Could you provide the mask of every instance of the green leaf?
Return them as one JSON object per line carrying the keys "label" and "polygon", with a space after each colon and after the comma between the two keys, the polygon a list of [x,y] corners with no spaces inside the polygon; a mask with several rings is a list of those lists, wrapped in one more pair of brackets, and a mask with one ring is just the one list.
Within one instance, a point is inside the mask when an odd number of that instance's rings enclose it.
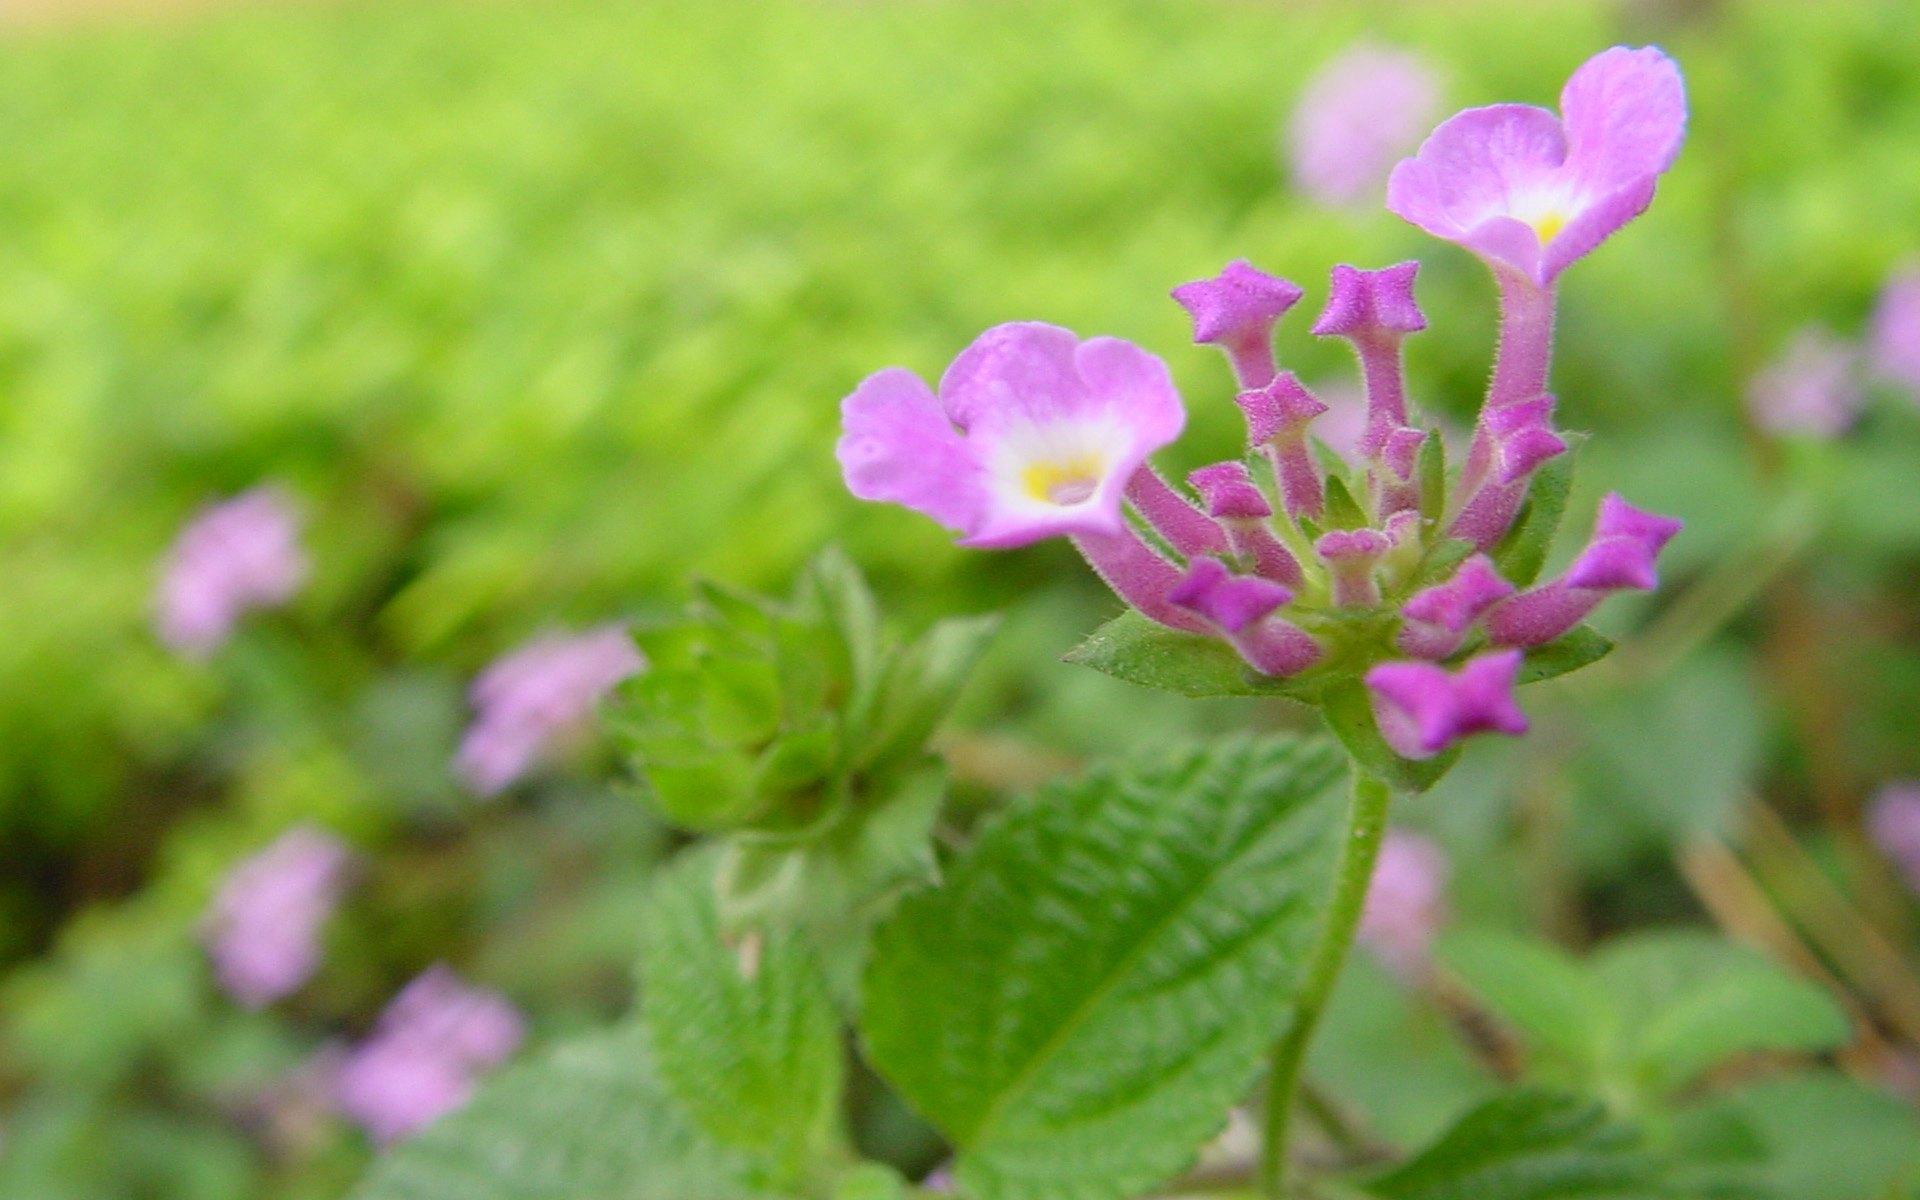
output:
{"label": "green leaf", "polygon": [[1442,939],[1437,949],[1440,959],[1477,997],[1523,1036],[1532,1050],[1553,1056],[1581,1082],[1591,1082],[1607,1035],[1617,1017],[1585,966],[1548,942],[1490,930],[1462,930]]}
{"label": "green leaf", "polygon": [[1568,450],[1550,460],[1536,472],[1521,510],[1513,526],[1492,552],[1492,558],[1501,575],[1520,589],[1533,584],[1541,572],[1563,517],[1571,489],[1576,457],[1585,438],[1585,434],[1569,433],[1563,435],[1568,444]]}
{"label": "green leaf", "polygon": [[1168,628],[1130,610],[1102,625],[1065,657],[1068,662],[1085,665],[1126,682],[1196,698],[1223,696],[1283,695],[1305,700],[1312,692],[1312,687],[1293,680],[1276,679],[1253,672],[1230,646],[1219,640]]}
{"label": "green leaf", "polygon": [[1818,1052],[1845,1044],[1851,1033],[1845,1014],[1822,988],[1792,975],[1758,955],[1697,930],[1638,934],[1612,942],[1596,956],[1592,967],[1623,1013],[1621,1030],[1628,1067],[1638,1085],[1663,1093],[1682,1088],[1708,1069],[1736,1055],[1751,1052]]}
{"label": "green leaf", "polygon": [[1416,471],[1419,488],[1419,502],[1421,515],[1428,521],[1437,523],[1443,520],[1447,492],[1445,439],[1430,432],[1421,445]]}
{"label": "green leaf", "polygon": [[708,1134],[721,1142],[756,1152],[776,1164],[783,1179],[791,1182],[834,1138],[844,1064],[836,1015],[810,944],[791,929],[754,927],[723,939],[715,891],[715,853],[691,853],[671,865],[655,887],[641,942],[642,1013],[660,1076],[690,1117]]}
{"label": "green leaf", "polygon": [[1573,672],[1600,660],[1614,649],[1614,642],[1584,623],[1554,640],[1527,650],[1517,680],[1519,686],[1540,682]]}
{"label": "green leaf", "polygon": [[919,753],[930,735],[948,713],[1001,621],[997,614],[941,620],[916,642],[898,652],[888,663],[881,686],[871,743],[859,751],[859,762],[864,765],[898,755]]}
{"label": "green leaf", "polygon": [[581,1196],[602,1200],[746,1200],[767,1195],[752,1157],[716,1144],[696,1129],[656,1080],[644,1032],[636,1026],[579,1038],[490,1079],[465,1107],[379,1158],[354,1200],[557,1200]]}
{"label": "green leaf", "polygon": [[1551,1091],[1524,1090],[1499,1096],[1471,1110],[1433,1144],[1405,1164],[1371,1181],[1366,1191],[1385,1200],[1545,1200],[1650,1197],[1662,1194],[1659,1174],[1653,1161],[1639,1150],[1636,1132],[1609,1120],[1601,1104]]}
{"label": "green leaf", "polygon": [[1347,530],[1363,528],[1371,523],[1362,506],[1355,499],[1344,478],[1339,473],[1329,473],[1326,480],[1326,500],[1325,519],[1329,528]]}
{"label": "green leaf", "polygon": [[879,931],[865,981],[862,1029],[872,1063],[957,1146],[960,1187],[974,1197],[1092,1200],[1137,1193],[1184,1167],[1252,1081],[1260,1049],[1277,1029],[1313,931],[1339,844],[1344,794],[1343,758],[1326,740],[1237,739],[1109,769],[1042,790],[1003,813],[952,868],[947,886],[908,897]]}
{"label": "green leaf", "polygon": [[1428,760],[1409,760],[1395,753],[1382,738],[1373,714],[1369,695],[1361,680],[1352,679],[1329,686],[1322,695],[1322,710],[1329,727],[1356,762],[1370,774],[1386,783],[1397,792],[1417,794],[1430,788],[1442,778],[1458,759],[1461,748],[1455,746]]}
{"label": "green leaf", "polygon": [[873,685],[883,647],[879,610],[868,584],[856,564],[838,546],[820,550],[809,566],[801,589],[810,590],[820,606],[827,627],[836,634],[845,657],[844,670],[858,690]]}
{"label": "green leaf", "polygon": [[1728,1111],[1744,1119],[1759,1135],[1768,1150],[1759,1172],[1783,1200],[1890,1200],[1912,1196],[1920,1183],[1920,1115],[1898,1098],[1827,1070],[1764,1080],[1718,1096],[1688,1116]]}

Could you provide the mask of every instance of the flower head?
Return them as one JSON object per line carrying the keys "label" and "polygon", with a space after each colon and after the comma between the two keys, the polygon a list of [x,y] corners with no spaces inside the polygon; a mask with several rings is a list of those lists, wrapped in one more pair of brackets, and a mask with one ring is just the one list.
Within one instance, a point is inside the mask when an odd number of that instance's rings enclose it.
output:
{"label": "flower head", "polygon": [[1355,45],[1327,62],[1306,82],[1287,128],[1286,146],[1295,182],[1307,194],[1330,207],[1350,205],[1376,198],[1393,162],[1413,147],[1433,117],[1440,91],[1437,75],[1423,58],[1409,51],[1364,43]]}
{"label": "flower head", "polygon": [[1869,342],[1872,363],[1877,376],[1903,387],[1920,399],[1920,266],[1911,266],[1893,275],[1883,290],[1873,315]]}
{"label": "flower head", "polygon": [[1357,936],[1392,971],[1403,978],[1418,975],[1430,962],[1432,945],[1446,918],[1446,887],[1451,871],[1447,857],[1438,844],[1425,836],[1402,829],[1389,829],[1381,841]]}
{"label": "flower head", "polygon": [[1517,650],[1491,652],[1470,660],[1454,672],[1425,662],[1393,662],[1374,667],[1365,677],[1382,737],[1402,756],[1414,760],[1434,757],[1468,735],[1480,732],[1496,732],[1516,736],[1527,731],[1528,723],[1513,695],[1522,656]]}
{"label": "flower head", "polygon": [[1877,846],[1899,870],[1916,893],[1920,893],[1920,783],[1899,783],[1882,789],[1869,811],[1867,822],[1868,832]]}
{"label": "flower head", "polygon": [[1495,264],[1545,288],[1567,267],[1648,207],[1660,176],[1673,164],[1684,138],[1688,106],[1677,66],[1659,49],[1614,47],[1588,60],[1572,75],[1561,95],[1561,115],[1528,105],[1504,104],[1466,110],[1441,124],[1412,157],[1395,166],[1388,184],[1388,208],[1435,236],[1461,244]]}
{"label": "flower head", "polygon": [[470,986],[445,966],[436,965],[409,983],[384,1009],[371,1035],[348,1054],[333,1075],[334,1095],[337,1106],[382,1145],[403,1139],[464,1104],[480,1077],[508,1059],[524,1038],[524,1022],[518,1011],[500,994]]}
{"label": "flower head", "polygon": [[207,657],[228,639],[241,616],[249,610],[280,605],[291,599],[309,575],[309,562],[299,543],[300,520],[290,499],[277,488],[264,485],[202,511],[181,530],[169,553],[157,596],[157,625],[161,639],[177,651],[196,658]]}
{"label": "flower head", "polygon": [[1748,405],[1756,424],[1769,432],[1782,435],[1800,435],[1829,439],[1841,436],[1858,420],[1866,398],[1858,377],[1859,354],[1854,346],[1823,329],[1809,328],[1797,332],[1780,355],[1751,381],[1748,391]]}
{"label": "flower head", "polygon": [[1176,439],[1184,424],[1184,409],[1162,362],[1128,343],[1111,337],[1081,341],[1066,329],[1039,323],[1015,323],[991,328],[958,357],[941,380],[938,396],[910,372],[895,368],[870,376],[843,403],[843,429],[837,452],[849,489],[863,499],[889,501],[915,509],[962,534],[962,545],[1011,548],[1058,535],[1122,533],[1126,524],[1121,509],[1128,481],[1154,451]]}
{"label": "flower head", "polygon": [[335,908],[345,884],[351,856],[343,842],[310,826],[292,829],[233,869],[221,886],[203,922],[202,933],[220,986],[244,1007],[256,1009],[293,993],[312,975],[320,961],[322,929]]}
{"label": "flower head", "polygon": [[544,634],[496,661],[477,678],[469,692],[476,715],[459,748],[456,764],[460,774],[475,791],[485,794],[497,793],[521,777],[553,742],[582,725],[602,698],[617,684],[641,671],[646,664],[623,623],[609,623],[576,635]]}

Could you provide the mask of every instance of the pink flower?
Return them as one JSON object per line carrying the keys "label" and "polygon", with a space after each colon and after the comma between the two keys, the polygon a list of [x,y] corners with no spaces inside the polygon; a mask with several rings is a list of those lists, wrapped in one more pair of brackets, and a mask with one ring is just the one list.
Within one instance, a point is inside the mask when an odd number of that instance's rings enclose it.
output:
{"label": "pink flower", "polygon": [[1550,286],[1559,273],[1649,206],[1660,175],[1672,165],[1684,138],[1688,106],[1677,66],[1660,49],[1614,47],[1590,59],[1572,75],[1561,95],[1561,117],[1537,107],[1510,103],[1466,110],[1440,125],[1416,153],[1393,168],[1388,187],[1388,209],[1431,234],[1458,243],[1540,287]]}
{"label": "pink flower", "polygon": [[1868,832],[1879,848],[1904,876],[1912,889],[1920,893],[1920,783],[1899,783],[1884,788],[1874,802],[1868,816]]}
{"label": "pink flower", "polygon": [[376,1142],[385,1145],[410,1136],[466,1102],[479,1078],[509,1058],[524,1038],[524,1020],[501,994],[467,985],[447,967],[437,964],[408,984],[384,1009],[371,1035],[348,1054],[333,1076],[334,1099],[342,1112],[364,1128]]}
{"label": "pink flower", "polygon": [[1895,274],[1884,288],[1873,316],[1870,335],[1870,354],[1875,372],[1884,379],[1905,388],[1920,399],[1920,266],[1911,266]]}
{"label": "pink flower", "polygon": [[645,668],[644,660],[623,623],[614,622],[575,635],[545,634],[497,660],[476,679],[469,692],[477,716],[463,739],[455,763],[460,774],[475,791],[488,796],[504,789],[525,774],[551,745],[579,729],[611,688]]}
{"label": "pink flower", "polygon": [[1440,91],[1436,75],[1424,59],[1409,51],[1361,43],[1330,59],[1307,81],[1293,112],[1285,140],[1294,180],[1303,192],[1328,206],[1354,205],[1376,196],[1393,162],[1413,148],[1432,119]]}
{"label": "pink flower", "polygon": [[245,1007],[256,1009],[295,992],[317,969],[321,951],[320,932],[336,906],[345,882],[351,854],[340,840],[310,827],[294,828],[232,870],[218,892],[203,923],[203,934],[220,986]]}
{"label": "pink flower", "polygon": [[1845,433],[1858,420],[1866,399],[1858,376],[1859,354],[1854,346],[1821,328],[1799,330],[1776,360],[1754,378],[1749,387],[1748,404],[1758,426],[1772,433],[1832,439]]}
{"label": "pink flower", "polygon": [[1245,260],[1234,260],[1213,277],[1186,283],[1173,289],[1171,295],[1192,317],[1195,344],[1215,344],[1227,354],[1242,388],[1264,387],[1275,375],[1272,341],[1275,324],[1302,298],[1303,291],[1290,281],[1260,271]]}
{"label": "pink flower", "polygon": [[1467,736],[1486,731],[1516,736],[1527,731],[1528,723],[1513,695],[1521,658],[1519,651],[1499,651],[1471,659],[1455,672],[1426,662],[1391,662],[1371,668],[1365,678],[1382,738],[1401,756],[1411,759],[1433,758]]}
{"label": "pink flower", "polygon": [[1432,944],[1446,918],[1445,892],[1451,866],[1439,845],[1422,835],[1394,828],[1386,833],[1381,843],[1357,935],[1390,970],[1404,978],[1419,975],[1430,962]]}
{"label": "pink flower", "polygon": [[259,487],[201,512],[182,529],[169,553],[157,596],[156,615],[159,637],[173,649],[195,658],[207,657],[226,641],[241,616],[248,610],[282,605],[292,598],[309,574],[309,563],[299,543],[299,521],[289,497],[275,487]]}

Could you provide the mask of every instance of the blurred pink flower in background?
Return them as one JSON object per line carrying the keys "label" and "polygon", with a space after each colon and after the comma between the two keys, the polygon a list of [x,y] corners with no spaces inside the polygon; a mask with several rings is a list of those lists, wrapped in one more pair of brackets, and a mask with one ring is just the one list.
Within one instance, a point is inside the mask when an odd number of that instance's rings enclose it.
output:
{"label": "blurred pink flower in background", "polygon": [[1859,377],[1859,354],[1856,347],[1826,329],[1811,327],[1798,331],[1772,363],[1755,376],[1748,388],[1748,405],[1757,425],[1771,433],[1830,438],[1841,436],[1857,422],[1864,407],[1865,395]]}
{"label": "blurred pink flower in background", "polygon": [[1429,961],[1432,944],[1446,918],[1445,892],[1451,866],[1437,843],[1422,835],[1398,829],[1388,831],[1382,841],[1358,933],[1359,937],[1388,969],[1405,978],[1423,973]]}
{"label": "blurred pink flower in background", "polygon": [[275,606],[289,601],[308,577],[310,564],[299,542],[300,521],[291,499],[277,487],[261,486],[202,511],[182,529],[169,553],[156,599],[159,637],[175,651],[204,659],[226,641],[240,617],[249,610]]}
{"label": "blurred pink flower in background", "polygon": [[553,742],[580,728],[603,697],[617,684],[641,671],[646,663],[623,624],[615,621],[576,635],[546,634],[496,660],[475,681],[469,693],[476,715],[458,751],[455,768],[470,787],[484,795],[496,793],[519,779]]}
{"label": "blurred pink flower in background", "polygon": [[222,885],[204,922],[203,934],[220,986],[244,1006],[255,1009],[293,993],[310,977],[320,961],[322,928],[336,906],[345,881],[351,853],[338,839],[310,827],[293,828],[261,851],[237,866]]}
{"label": "blurred pink flower in background", "polygon": [[1424,59],[1411,51],[1362,42],[1329,60],[1307,82],[1296,104],[1285,138],[1293,179],[1301,191],[1326,205],[1343,206],[1377,202],[1393,164],[1416,146],[1432,124],[1441,89],[1437,75]]}
{"label": "blurred pink flower in background", "polygon": [[1872,363],[1877,374],[1888,381],[1903,386],[1920,399],[1920,266],[1911,266],[1895,274],[1884,288],[1873,316],[1869,338]]}
{"label": "blurred pink flower in background", "polygon": [[498,993],[468,985],[445,965],[435,965],[408,984],[385,1008],[369,1037],[346,1054],[333,1077],[333,1096],[341,1111],[364,1128],[375,1141],[385,1146],[415,1133],[464,1103],[480,1078],[511,1056],[525,1036],[524,1022],[516,1007]]}
{"label": "blurred pink flower in background", "polygon": [[1913,890],[1920,894],[1920,783],[1909,782],[1890,785],[1882,789],[1869,811],[1867,825],[1869,834],[1880,849],[1902,873]]}

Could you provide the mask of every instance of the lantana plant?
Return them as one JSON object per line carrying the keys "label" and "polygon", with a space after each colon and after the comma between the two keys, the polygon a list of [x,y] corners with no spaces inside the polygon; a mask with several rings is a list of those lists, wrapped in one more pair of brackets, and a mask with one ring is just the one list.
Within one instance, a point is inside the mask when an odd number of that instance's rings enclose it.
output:
{"label": "lantana plant", "polygon": [[[855,496],[909,506],[986,551],[1065,537],[1128,607],[1069,656],[1124,680],[1194,696],[1275,694],[1315,707],[1336,736],[1246,735],[1128,757],[1049,784],[983,818],[949,805],[946,767],[930,740],[992,629],[989,620],[954,618],[911,640],[890,636],[853,564],[827,554],[783,602],[704,585],[684,617],[636,631],[648,669],[623,683],[610,711],[645,799],[689,839],[652,894],[641,953],[638,1025],[573,1045],[507,1076],[382,1164],[364,1200],[548,1195],[889,1200],[950,1190],[977,1200],[1112,1200],[1171,1193],[1240,1105],[1263,1116],[1260,1151],[1224,1177],[1270,1196],[1675,1195],[1662,1171],[1594,1101],[1525,1092],[1493,1097],[1395,1169],[1355,1156],[1296,1178],[1293,1118],[1308,1047],[1361,925],[1393,798],[1432,786],[1471,736],[1526,731],[1518,687],[1592,663],[1610,648],[1583,620],[1612,593],[1653,589],[1658,557],[1680,525],[1609,493],[1567,568],[1543,580],[1579,439],[1554,426],[1549,366],[1558,276],[1647,206],[1685,131],[1679,71],[1659,50],[1613,49],[1578,69],[1555,113],[1508,104],[1455,115],[1391,174],[1392,211],[1486,260],[1502,301],[1498,358],[1478,421],[1458,454],[1420,417],[1401,351],[1429,322],[1416,297],[1417,263],[1335,268],[1312,332],[1350,344],[1366,388],[1366,421],[1351,463],[1321,445],[1314,425],[1328,407],[1275,359],[1275,329],[1305,291],[1244,261],[1172,290],[1202,342],[1227,354],[1248,452],[1170,481],[1151,461],[1182,434],[1186,407],[1161,359],[1128,342],[1028,321],[988,329],[932,385],[898,367],[872,374],[846,398],[838,457]],[[1404,978],[1422,976],[1442,903],[1431,855],[1397,841],[1367,934]]]}
{"label": "lantana plant", "polygon": [[1269,1079],[1266,1179],[1276,1192],[1284,1173],[1286,1130],[1302,1058],[1358,923],[1392,794],[1430,786],[1472,734],[1522,735],[1529,726],[1515,688],[1592,663],[1610,644],[1581,621],[1612,592],[1655,588],[1657,556],[1682,526],[1611,493],[1602,500],[1587,544],[1556,578],[1538,579],[1565,507],[1576,439],[1556,428],[1549,374],[1559,276],[1646,208],[1683,143],[1687,110],[1678,67],[1660,50],[1612,48],[1579,67],[1562,92],[1560,113],[1514,103],[1467,110],[1442,123],[1389,177],[1387,207],[1421,229],[1471,250],[1490,267],[1500,298],[1500,336],[1487,393],[1463,456],[1451,463],[1440,431],[1417,421],[1403,367],[1403,342],[1429,326],[1416,297],[1417,263],[1335,268],[1312,334],[1347,341],[1357,358],[1368,405],[1358,464],[1350,467],[1314,440],[1313,423],[1328,407],[1274,358],[1274,326],[1304,299],[1304,289],[1241,260],[1172,292],[1192,318],[1195,342],[1217,346],[1232,364],[1249,454],[1191,472],[1183,493],[1150,463],[1183,429],[1186,410],[1163,362],[1135,344],[1027,321],[985,331],[931,385],[898,367],[869,376],[845,401],[839,456],[849,488],[861,498],[907,505],[957,532],[963,545],[997,550],[1065,536],[1130,609],[1075,650],[1074,659],[1127,680],[1193,695],[1275,693],[1317,705],[1353,760],[1349,832],[1292,1021],[1274,1048]]}

